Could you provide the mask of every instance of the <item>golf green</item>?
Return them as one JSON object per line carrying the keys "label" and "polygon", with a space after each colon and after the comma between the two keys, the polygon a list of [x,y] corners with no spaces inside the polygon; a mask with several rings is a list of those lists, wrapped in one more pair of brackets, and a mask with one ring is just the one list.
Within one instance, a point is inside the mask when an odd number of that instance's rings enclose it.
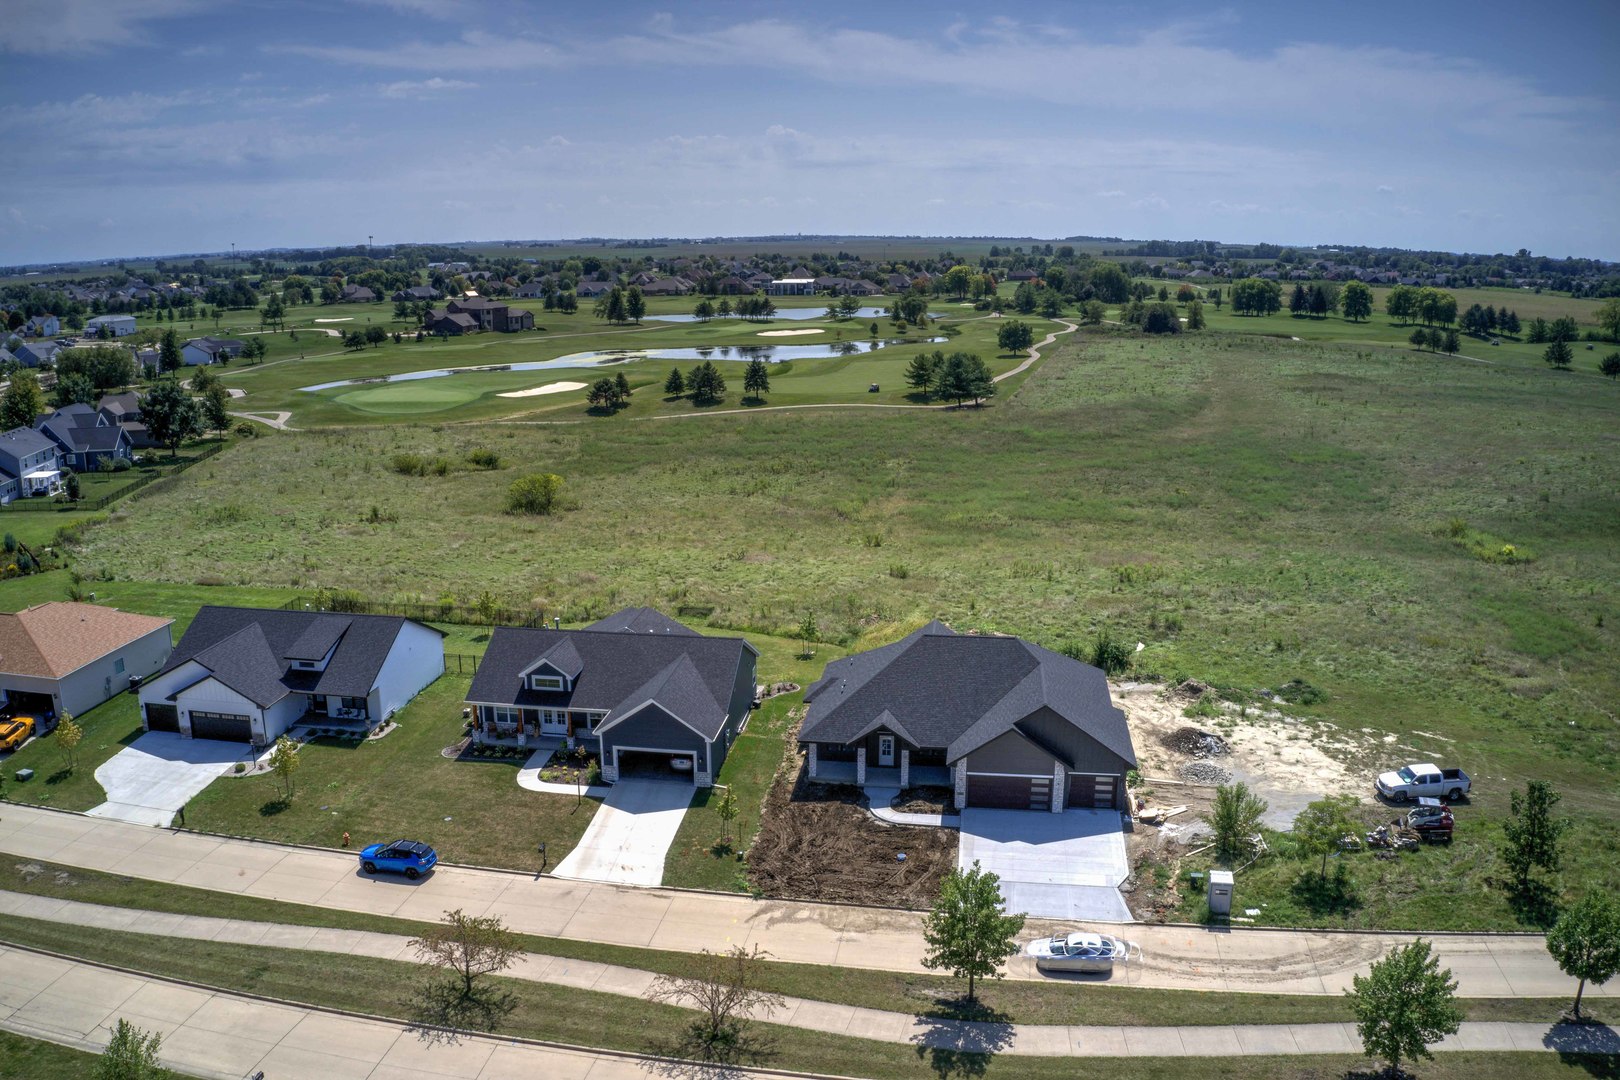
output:
{"label": "golf green", "polygon": [[367,412],[380,413],[423,413],[446,410],[466,404],[482,396],[482,390],[457,379],[443,379],[365,386],[347,391],[333,398],[338,403]]}

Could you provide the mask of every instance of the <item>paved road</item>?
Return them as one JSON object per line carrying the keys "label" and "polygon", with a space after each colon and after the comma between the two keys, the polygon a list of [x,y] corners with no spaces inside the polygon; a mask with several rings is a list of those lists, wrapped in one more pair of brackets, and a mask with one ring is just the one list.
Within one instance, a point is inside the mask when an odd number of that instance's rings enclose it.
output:
{"label": "paved road", "polygon": [[[335,908],[434,921],[451,908],[501,916],[514,930],[541,935],[680,951],[757,944],[780,960],[882,970],[921,971],[921,918],[917,913],[589,883],[446,866],[419,882],[361,876],[353,853],[305,849],[139,826],[8,803],[0,812],[0,852],[191,886]],[[1146,957],[1114,975],[1114,984],[1173,988],[1311,994],[1338,993],[1392,946],[1411,940],[1411,935],[1208,929],[1140,925],[1131,929]],[[1569,995],[1574,987],[1546,954],[1541,937],[1471,935],[1435,938],[1436,951],[1458,980],[1464,997],[1544,997]],[[1019,957],[1008,966],[1011,978],[1042,979],[1029,962]],[[1620,997],[1620,980],[1587,993]],[[1033,937],[1059,928],[1032,920],[1027,932]]]}
{"label": "paved road", "polygon": [[654,887],[662,882],[666,855],[693,798],[694,786],[690,781],[635,778],[625,778],[614,784],[592,819],[580,841],[555,868],[556,877]]}
{"label": "paved road", "polygon": [[[1003,1054],[1030,1056],[1105,1055],[1114,1056],[1155,1056],[1355,1053],[1359,1047],[1352,1024],[1223,1025],[1143,1028],[1060,1025],[1011,1025],[926,1019],[913,1015],[787,997],[782,1011],[761,1019],[807,1030],[940,1050],[984,1049]],[[408,937],[361,931],[337,931],[215,918],[135,911],[0,891],[0,912],[16,916],[166,936],[398,959],[414,959]],[[1591,1052],[1620,1052],[1620,1038],[1609,1027],[1573,1033],[1542,1023],[1470,1023],[1437,1049],[1567,1050],[1576,1033]],[[654,981],[652,972],[526,953],[506,974],[524,980],[584,989],[641,999]],[[17,954],[23,962],[40,957],[24,952]],[[17,996],[0,991],[0,1004]],[[100,1025],[115,1023],[117,1018],[105,1015]]]}

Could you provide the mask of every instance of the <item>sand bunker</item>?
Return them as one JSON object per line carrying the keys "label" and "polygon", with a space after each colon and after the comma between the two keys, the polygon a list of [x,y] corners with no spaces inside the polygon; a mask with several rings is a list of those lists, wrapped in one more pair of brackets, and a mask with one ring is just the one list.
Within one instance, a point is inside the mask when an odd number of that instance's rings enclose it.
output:
{"label": "sand bunker", "polygon": [[787,329],[759,332],[756,336],[769,337],[785,337],[822,334],[826,330],[815,328],[803,328],[801,329]]}
{"label": "sand bunker", "polygon": [[505,398],[523,398],[571,391],[585,388],[586,384],[581,382],[567,381],[560,381],[518,391],[500,393],[498,396]]}
{"label": "sand bunker", "polygon": [[353,317],[344,317],[342,318],[318,318],[313,321],[317,323],[335,323],[353,321]]}

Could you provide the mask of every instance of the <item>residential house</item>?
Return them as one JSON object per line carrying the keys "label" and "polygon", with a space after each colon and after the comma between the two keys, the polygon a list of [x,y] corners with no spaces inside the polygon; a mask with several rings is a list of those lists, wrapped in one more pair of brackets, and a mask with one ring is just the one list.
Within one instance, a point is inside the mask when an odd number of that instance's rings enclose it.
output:
{"label": "residential house", "polygon": [[741,278],[735,275],[728,275],[715,281],[713,287],[716,294],[723,295],[737,295],[749,293],[753,290],[750,285]]}
{"label": "residential house", "polygon": [[906,787],[914,783],[945,783],[953,788],[956,807],[989,807],[1060,811],[1070,807],[1125,808],[1125,775],[1137,765],[1124,714],[1113,705],[1105,675],[1099,669],[1016,638],[957,634],[936,620],[896,643],[834,661],[804,696],[809,707],[798,738],[807,751],[809,778],[826,781]]}
{"label": "residential house", "polygon": [[352,284],[347,284],[341,289],[340,302],[347,303],[372,303],[377,301],[377,295],[370,287]]}
{"label": "residential house", "polygon": [[60,453],[55,442],[32,427],[19,427],[0,434],[0,505],[18,498],[53,494],[61,488]]}
{"label": "residential house", "polygon": [[94,471],[116,459],[132,460],[133,441],[115,417],[86,404],[73,404],[57,410],[37,421],[35,427],[57,445],[61,462],[75,471]]}
{"label": "residential house", "polygon": [[665,295],[684,295],[691,292],[695,287],[694,283],[683,277],[675,276],[654,279],[642,286],[643,294],[648,296]]}
{"label": "residential house", "polygon": [[[478,329],[505,332],[533,329],[534,324],[532,312],[525,309],[515,309],[503,302],[489,300],[484,297],[475,296],[454,299],[448,302],[443,310],[443,315],[464,315],[475,321]],[[430,321],[441,314],[436,308],[430,315]]]}
{"label": "residential house", "polygon": [[85,325],[85,332],[87,336],[95,338],[120,337],[127,336],[135,333],[137,328],[136,319],[133,315],[114,314],[97,316],[88,320]]}
{"label": "residential house", "polygon": [[43,719],[84,713],[129,688],[131,681],[161,669],[171,652],[171,619],[135,614],[93,604],[57,601],[37,605],[13,614],[0,614],[0,692],[9,708]]}
{"label": "residential house", "polygon": [[815,279],[811,277],[788,277],[769,281],[766,291],[772,295],[814,295],[816,291]]}
{"label": "residential house", "polygon": [[1027,268],[1010,271],[1007,276],[1008,281],[1017,283],[1030,282],[1037,280],[1039,276],[1038,272]]}
{"label": "residential house", "polygon": [[443,632],[402,617],[287,610],[202,606],[162,670],[141,685],[140,700],[146,730],[176,731],[185,736],[269,745],[296,723],[341,724],[374,728],[386,721],[443,673]]}
{"label": "residential house", "polygon": [[157,442],[152,439],[146,426],[142,420],[139,395],[132,390],[121,393],[104,395],[97,403],[97,411],[111,420],[124,430],[129,437],[133,448],[138,450],[158,446]]}
{"label": "residential house", "polygon": [[496,627],[466,699],[476,711],[476,738],[514,737],[521,746],[548,736],[597,750],[604,780],[611,783],[636,772],[684,775],[701,787],[711,786],[736,736],[744,727],[753,699],[758,651],[742,638],[704,636],[650,608],[626,608],[581,630]]}
{"label": "residential house", "polygon": [[244,343],[237,339],[223,339],[207,336],[189,340],[183,344],[181,351],[183,362],[187,365],[205,365],[236,358],[241,354]]}
{"label": "residential house", "polygon": [[40,337],[52,337],[61,333],[61,323],[59,318],[52,314],[44,314],[31,317],[23,324],[21,331],[25,336]]}
{"label": "residential house", "polygon": [[35,340],[22,342],[13,351],[17,359],[29,366],[36,367],[49,363],[53,363],[56,355],[64,346],[61,342],[54,340]]}
{"label": "residential house", "polygon": [[421,285],[398,290],[392,295],[391,299],[396,302],[430,302],[436,300],[440,297],[440,291],[430,286]]}
{"label": "residential house", "polygon": [[424,329],[431,334],[447,336],[458,336],[478,332],[479,328],[478,320],[466,314],[446,312],[440,308],[430,311],[424,323]]}
{"label": "residential house", "polygon": [[514,292],[514,296],[519,298],[536,299],[543,298],[552,286],[548,278],[535,278],[517,288]]}
{"label": "residential house", "polygon": [[582,280],[577,283],[574,291],[576,296],[582,299],[599,297],[610,293],[614,286],[613,282]]}

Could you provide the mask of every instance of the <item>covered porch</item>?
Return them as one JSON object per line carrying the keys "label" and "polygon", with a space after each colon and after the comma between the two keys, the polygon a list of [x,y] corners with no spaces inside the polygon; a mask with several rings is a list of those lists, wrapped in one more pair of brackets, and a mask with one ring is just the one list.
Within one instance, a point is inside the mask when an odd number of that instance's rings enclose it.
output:
{"label": "covered porch", "polygon": [[26,473],[20,480],[20,494],[25,497],[54,495],[62,490],[62,472],[58,469],[41,469]]}
{"label": "covered porch", "polygon": [[822,783],[851,785],[867,789],[902,789],[915,786],[929,786],[950,787],[953,783],[951,769],[942,765],[912,765],[908,751],[901,751],[899,765],[892,767],[868,766],[864,759],[864,751],[857,752],[856,760],[821,760],[813,743],[808,754],[807,767],[809,778]]}

